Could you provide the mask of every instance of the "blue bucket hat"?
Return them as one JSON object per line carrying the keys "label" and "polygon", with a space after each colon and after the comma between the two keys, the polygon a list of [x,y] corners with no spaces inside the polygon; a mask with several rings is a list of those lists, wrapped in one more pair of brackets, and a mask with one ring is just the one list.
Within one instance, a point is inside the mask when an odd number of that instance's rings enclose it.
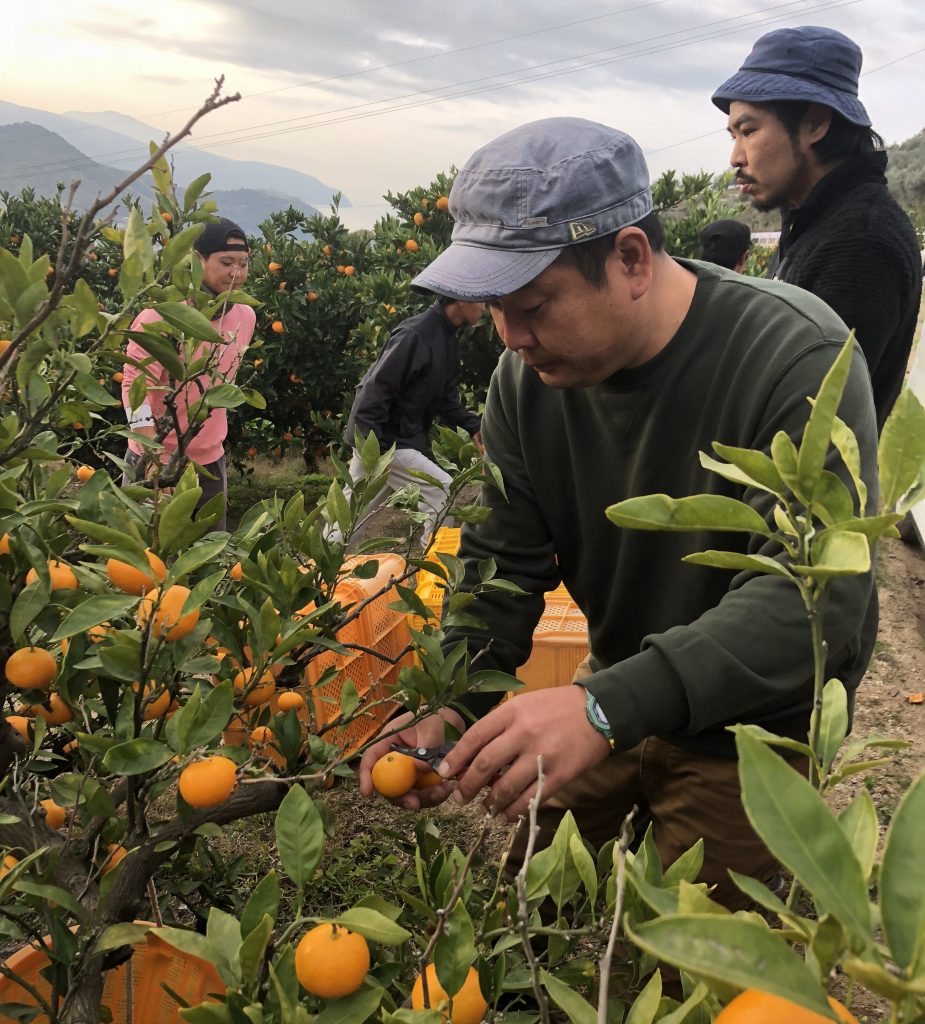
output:
{"label": "blue bucket hat", "polygon": [[831,108],[853,124],[870,128],[872,122],[858,96],[858,83],[862,62],[862,51],[851,39],[834,29],[812,26],[774,30],[759,38],[740,69],[713,93],[712,102],[727,114],[733,101],[760,103],[779,101],[800,101],[820,103]]}
{"label": "blue bucket hat", "polygon": [[577,118],[549,118],[525,124],[493,140],[475,153],[458,174],[449,197],[449,210],[455,220],[451,245],[411,282],[415,288],[460,300],[475,301],[507,295],[529,283],[556,260],[563,248],[612,233],[640,220],[653,209],[648,169],[641,149],[631,137],[608,126]]}

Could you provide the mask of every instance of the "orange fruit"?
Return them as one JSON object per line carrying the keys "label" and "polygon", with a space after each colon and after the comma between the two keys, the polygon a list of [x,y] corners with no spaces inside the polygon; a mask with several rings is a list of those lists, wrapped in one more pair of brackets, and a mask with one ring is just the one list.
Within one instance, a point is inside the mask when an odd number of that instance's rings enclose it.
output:
{"label": "orange fruit", "polygon": [[248,738],[248,743],[251,748],[265,753],[265,748],[274,746],[275,735],[269,727],[265,726],[257,726],[251,732]]}
{"label": "orange fruit", "polygon": [[6,715],[6,722],[17,731],[23,740],[27,745],[31,745],[28,728],[29,726],[29,719],[21,715]]}
{"label": "orange fruit", "polygon": [[279,274],[282,269],[282,265],[278,262],[268,262],[268,268],[269,272],[273,274]]}
{"label": "orange fruit", "polygon": [[11,339],[0,339],[0,355],[2,355],[9,347],[11,343]]}
{"label": "orange fruit", "polygon": [[285,291],[287,288],[287,282],[283,281],[279,283],[278,288],[279,291]]}
{"label": "orange fruit", "polygon": [[56,693],[50,693],[44,703],[33,705],[31,710],[38,716],[43,718],[49,726],[61,725],[73,719],[73,713],[69,705]]}
{"label": "orange fruit", "polygon": [[444,783],[446,780],[435,771],[430,769],[424,770],[417,769],[414,785],[414,789],[424,789]]}
{"label": "orange fruit", "polygon": [[142,595],[154,588],[167,577],[167,568],[163,561],[149,549],[145,549],[145,555],[152,570],[147,574],[125,562],[112,558],[107,561],[106,568],[108,579],[114,586],[128,594],[137,595]]}
{"label": "orange fruit", "polygon": [[[142,695],[142,721],[151,721],[162,717],[170,709],[171,701],[170,690],[157,683],[147,683],[144,688]],[[139,688],[139,683],[132,683],[132,689],[137,695]]]}
{"label": "orange fruit", "polygon": [[412,788],[415,782],[417,771],[414,759],[408,755],[399,753],[393,751],[380,758],[373,767],[371,775],[374,788],[382,795],[389,798],[399,797]]}
{"label": "orange fruit", "polygon": [[128,852],[124,847],[118,844],[108,844],[106,848],[108,855],[105,860],[102,869],[104,875],[116,867],[127,856]]}
{"label": "orange fruit", "polygon": [[168,223],[172,222],[172,213],[166,212],[161,212],[160,216],[164,221]]}
{"label": "orange fruit", "polygon": [[58,831],[65,823],[67,815],[66,809],[58,804],[53,800],[49,798],[40,801],[40,806],[45,810],[45,823],[52,831]]}
{"label": "orange fruit", "polygon": [[449,206],[449,202],[448,197],[444,196],[440,196],[436,201],[435,205],[436,209],[443,211],[447,211]]}
{"label": "orange fruit", "polygon": [[46,689],[57,674],[58,665],[55,656],[43,648],[25,647],[14,651],[7,660],[4,669],[7,680],[15,687],[22,689]]}
{"label": "orange fruit", "polygon": [[81,465],[76,469],[76,478],[81,482],[86,482],[94,475],[95,471],[91,466]]}
{"label": "orange fruit", "polygon": [[11,553],[10,536],[8,532],[1,535],[0,538],[0,555],[8,555]]}
{"label": "orange fruit", "polygon": [[295,969],[299,982],[304,989],[313,995],[326,999],[340,998],[351,994],[360,988],[370,968],[370,954],[366,939],[342,926],[326,923],[310,929],[298,943],[295,953]]}
{"label": "orange fruit", "polygon": [[117,276],[119,272],[117,267],[110,267],[107,271],[108,276],[113,277]]}
{"label": "orange fruit", "polygon": [[233,688],[239,693],[244,694],[243,703],[249,707],[259,706],[268,702],[275,692],[276,686],[274,677],[270,671],[264,672],[255,683],[253,679],[255,670],[252,665],[243,669],[233,677]]}
{"label": "orange fruit", "polygon": [[19,863],[19,859],[11,854],[4,857],[0,866],[0,880],[14,867]]}
{"label": "orange fruit", "polygon": [[413,218],[414,224],[418,226],[423,226],[426,219],[424,215],[420,212],[416,212]]}
{"label": "orange fruit", "polygon": [[171,642],[178,641],[190,633],[198,623],[200,614],[198,609],[182,614],[182,608],[190,593],[189,589],[180,585],[173,585],[165,591],[152,590],[147,593],[140,603],[136,616],[140,629],[146,629],[150,619],[152,638],[162,638]]}
{"label": "orange fruit", "polygon": [[221,755],[214,755],[188,765],[181,771],[178,781],[179,792],[188,805],[198,808],[208,808],[220,805],[228,800],[237,783],[235,763],[228,758]]}
{"label": "orange fruit", "polygon": [[[440,1010],[443,1021],[451,1020],[453,1024],[478,1024],[483,1019],[488,1005],[481,991],[477,971],[471,966],[462,987],[451,999],[451,1012],[448,1006],[450,998],[438,981],[434,964],[429,964],[426,969],[429,1005],[431,1009]],[[417,1010],[424,1009],[423,977],[419,974],[412,988],[411,999],[412,1008]]]}
{"label": "orange fruit", "polygon": [[277,706],[279,711],[298,710],[306,705],[305,698],[299,693],[293,690],[289,690],[280,694],[277,699]]}
{"label": "orange fruit", "polygon": [[92,643],[100,643],[108,634],[112,624],[105,622],[92,627],[87,630],[86,635]]}
{"label": "orange fruit", "polygon": [[239,581],[243,578],[243,568],[241,563],[239,560],[230,568],[229,575],[232,580]]}
{"label": "orange fruit", "polygon": [[112,374],[112,380],[117,383],[123,383],[124,375],[121,371],[117,371]]}
{"label": "orange fruit", "polygon": [[353,276],[355,273],[355,267],[352,265],[345,265],[343,272],[346,276]]}
{"label": "orange fruit", "polygon": [[284,441],[288,443],[293,441],[293,433],[286,431],[282,436]]}
{"label": "orange fruit", "polygon": [[301,378],[297,374],[293,372],[289,378],[291,382],[296,384],[301,382]]}
{"label": "orange fruit", "polygon": [[250,458],[254,458],[257,454],[257,449],[252,446],[247,449],[247,454]]}
{"label": "orange fruit", "polygon": [[409,239],[405,241],[404,246],[407,251],[412,253],[418,251],[419,247],[417,242],[413,239]]}
{"label": "orange fruit", "polygon": [[315,301],[319,298],[317,292],[313,291],[310,291],[306,293],[306,297],[308,301]]}
{"label": "orange fruit", "polygon": [[325,256],[330,256],[332,253],[332,248],[330,244],[324,245],[322,250]]}
{"label": "orange fruit", "polygon": [[337,265],[336,268],[336,272],[340,273],[344,273],[345,267],[344,265]]}
{"label": "orange fruit", "polygon": [[[724,1008],[716,1019],[715,1024],[794,1024],[823,1024],[827,1019],[820,1014],[802,1007],[781,997],[754,989],[747,989],[741,993]],[[857,1019],[839,1002],[829,995],[828,1000],[833,1010],[841,1020],[849,1024],[858,1024]]]}
{"label": "orange fruit", "polygon": [[271,329],[274,333],[281,334],[285,333],[285,327],[282,321],[278,320],[274,320],[271,325]]}
{"label": "orange fruit", "polygon": [[[76,589],[78,585],[77,578],[70,566],[58,560],[52,560],[47,563],[52,591],[60,589]],[[32,584],[38,580],[38,572],[33,568],[26,574],[26,585]]]}

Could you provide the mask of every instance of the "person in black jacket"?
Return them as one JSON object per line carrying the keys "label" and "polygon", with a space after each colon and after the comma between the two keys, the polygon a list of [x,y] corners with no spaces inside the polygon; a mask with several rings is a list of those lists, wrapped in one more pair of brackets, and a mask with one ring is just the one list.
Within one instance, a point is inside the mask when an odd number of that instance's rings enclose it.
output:
{"label": "person in black jacket", "polygon": [[751,234],[747,225],[733,219],[720,219],[711,223],[699,233],[700,246],[697,258],[740,273],[744,271],[751,247]]}
{"label": "person in black jacket", "polygon": [[[345,443],[354,447],[357,434],[364,438],[374,432],[383,451],[395,444],[388,485],[369,505],[370,512],[381,505],[391,491],[413,483],[420,487],[421,499],[419,510],[427,514],[421,537],[422,547],[428,544],[434,518],[446,499],[445,488],[451,477],[428,456],[427,435],[435,419],[453,427],[462,427],[471,434],[476,445],[481,448],[480,418],[462,407],[458,387],[460,375],[459,329],[477,324],[484,312],[484,303],[440,299],[422,313],[405,320],[393,331],[380,354],[359,382],[344,434]],[[349,467],[354,483],[364,475],[362,462],[355,449]],[[421,471],[441,484],[432,484],[411,475]],[[330,538],[340,540],[341,534],[335,526]]]}
{"label": "person in black jacket", "polygon": [[773,31],[759,38],[740,70],[715,91],[712,102],[729,115],[728,128],[734,142],[731,160],[742,191],[758,210],[783,210],[781,239],[767,274],[809,290],[829,304],[856,334],[868,362],[880,430],[900,392],[907,367],[921,299],[919,244],[909,218],[888,191],[885,174],[887,159],[882,142],[857,94],[863,53],[851,39],[832,29],[806,26]]}

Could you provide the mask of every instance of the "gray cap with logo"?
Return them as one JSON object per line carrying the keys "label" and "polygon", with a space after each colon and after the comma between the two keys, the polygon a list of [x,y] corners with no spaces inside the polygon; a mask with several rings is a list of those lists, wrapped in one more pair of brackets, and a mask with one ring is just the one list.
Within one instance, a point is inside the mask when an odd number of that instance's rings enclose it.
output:
{"label": "gray cap with logo", "polygon": [[641,220],[653,207],[648,170],[642,151],[629,135],[601,124],[577,118],[549,118],[525,124],[493,140],[475,153],[458,174],[449,197],[449,210],[455,220],[451,245],[414,280],[412,286],[456,299],[471,301],[503,296],[523,287],[553,263],[563,248],[618,231]]}

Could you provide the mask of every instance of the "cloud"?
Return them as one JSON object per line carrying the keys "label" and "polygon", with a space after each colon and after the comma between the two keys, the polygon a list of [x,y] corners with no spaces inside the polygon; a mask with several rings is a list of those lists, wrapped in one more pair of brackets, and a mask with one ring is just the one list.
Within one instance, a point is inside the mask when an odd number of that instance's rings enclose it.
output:
{"label": "cloud", "polygon": [[415,37],[403,32],[391,30],[380,34],[379,39],[383,42],[394,42],[407,47],[427,49],[437,51],[445,50],[450,48],[446,44],[440,41],[429,40],[422,37]]}

